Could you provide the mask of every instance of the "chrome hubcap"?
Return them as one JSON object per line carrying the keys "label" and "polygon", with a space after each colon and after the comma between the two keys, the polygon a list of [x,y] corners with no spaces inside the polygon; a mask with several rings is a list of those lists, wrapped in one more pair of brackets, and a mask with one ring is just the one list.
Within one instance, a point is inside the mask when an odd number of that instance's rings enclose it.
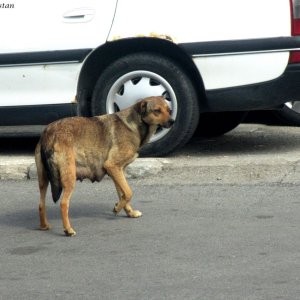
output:
{"label": "chrome hubcap", "polygon": [[290,109],[296,112],[296,113],[300,113],[300,101],[293,101],[289,102],[286,102],[285,105]]}
{"label": "chrome hubcap", "polygon": [[[164,96],[171,110],[171,116],[175,121],[177,113],[177,101],[175,93],[171,86],[164,78],[157,74],[152,72],[142,70],[138,70],[126,74],[120,77],[112,86],[108,94],[106,105],[107,113],[113,113],[117,111],[122,110],[136,103],[141,99],[152,96]],[[157,141],[167,134],[170,129],[159,128],[150,141],[151,142]]]}

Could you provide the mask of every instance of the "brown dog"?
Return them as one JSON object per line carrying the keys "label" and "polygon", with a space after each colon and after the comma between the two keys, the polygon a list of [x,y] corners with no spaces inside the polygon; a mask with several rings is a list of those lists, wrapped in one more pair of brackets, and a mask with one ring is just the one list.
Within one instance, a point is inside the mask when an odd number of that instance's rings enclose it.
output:
{"label": "brown dog", "polygon": [[62,191],[61,210],[64,232],[68,237],[76,234],[71,226],[68,215],[69,203],[75,185],[76,179],[81,180],[88,177],[92,182],[100,181],[106,173],[113,179],[120,200],[113,209],[117,215],[123,208],[129,217],[136,218],[142,216],[141,212],[132,209],[130,203],[132,192],[126,180],[124,173],[124,168],[137,157],[137,153],[141,146],[148,142],[158,125],[169,129],[174,122],[170,116],[170,109],[163,97],[149,97],[122,111],[112,114],[88,118],[82,117],[65,118],[50,124],[43,133],[36,147],[35,154],[39,184],[40,194],[39,212],[40,218],[40,228],[47,231],[50,227],[46,215],[45,200],[48,184],[50,180],[53,201],[58,202]]}

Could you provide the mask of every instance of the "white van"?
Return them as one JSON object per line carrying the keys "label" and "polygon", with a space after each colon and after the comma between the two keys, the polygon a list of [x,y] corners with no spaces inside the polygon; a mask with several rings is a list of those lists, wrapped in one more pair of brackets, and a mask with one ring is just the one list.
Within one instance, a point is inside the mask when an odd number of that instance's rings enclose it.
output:
{"label": "white van", "polygon": [[181,1],[159,0],[146,1],[136,0],[51,0],[37,1],[14,0],[0,6],[1,41],[0,46],[0,125],[45,124],[62,117],[76,114],[90,116],[115,112],[131,105],[144,97],[155,95],[164,95],[170,105],[175,124],[171,129],[159,129],[150,142],[142,150],[143,155],[164,155],[187,142],[198,125],[203,134],[210,135],[224,133],[238,125],[245,111],[261,109],[273,109],[288,101],[300,101],[300,0],[214,0],[191,0]]}

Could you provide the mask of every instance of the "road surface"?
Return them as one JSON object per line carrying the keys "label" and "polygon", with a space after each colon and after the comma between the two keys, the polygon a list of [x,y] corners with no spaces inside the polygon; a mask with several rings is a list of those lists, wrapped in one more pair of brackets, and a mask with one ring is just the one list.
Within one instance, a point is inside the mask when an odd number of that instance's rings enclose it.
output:
{"label": "road surface", "polygon": [[36,180],[18,181],[0,181],[1,208],[0,213],[0,299],[158,299],[205,299],[209,300],[232,299],[299,299],[300,289],[300,186],[296,184],[227,184],[221,183],[203,184],[190,174],[175,183],[167,172],[159,177],[129,181],[134,192],[133,206],[143,212],[143,218],[129,219],[122,213],[116,217],[111,212],[117,197],[112,182],[107,178],[99,184],[86,182],[78,183],[71,204],[70,215],[72,224],[78,235],[70,239],[64,236],[60,217],[59,204],[54,204],[48,196],[48,214],[53,228],[47,232],[38,231],[38,189]]}

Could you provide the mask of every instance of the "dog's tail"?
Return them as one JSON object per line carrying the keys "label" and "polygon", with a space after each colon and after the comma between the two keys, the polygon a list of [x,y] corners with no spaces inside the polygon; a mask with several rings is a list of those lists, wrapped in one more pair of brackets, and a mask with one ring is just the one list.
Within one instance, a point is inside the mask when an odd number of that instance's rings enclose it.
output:
{"label": "dog's tail", "polygon": [[42,146],[41,147],[41,157],[42,163],[46,171],[48,179],[49,179],[51,187],[52,197],[54,202],[56,203],[59,199],[61,195],[62,191],[62,187],[60,181],[60,174],[58,169],[54,163],[52,161],[52,153],[44,150]]}

